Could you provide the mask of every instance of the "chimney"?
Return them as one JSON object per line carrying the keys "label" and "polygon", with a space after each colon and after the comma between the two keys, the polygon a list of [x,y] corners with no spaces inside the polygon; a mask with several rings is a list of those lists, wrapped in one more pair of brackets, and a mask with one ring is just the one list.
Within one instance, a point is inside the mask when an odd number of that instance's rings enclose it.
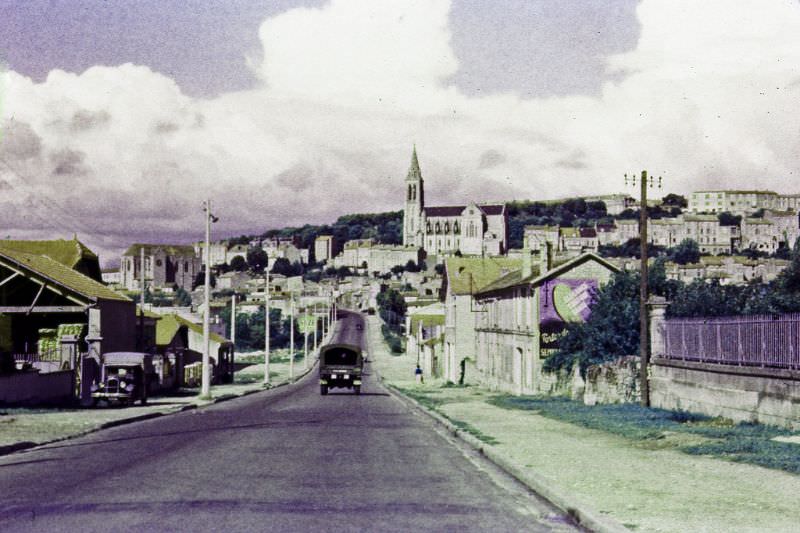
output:
{"label": "chimney", "polygon": [[550,270],[552,266],[552,244],[550,241],[546,241],[540,250],[540,275]]}
{"label": "chimney", "polygon": [[529,241],[527,236],[525,236],[523,242],[522,267],[521,275],[524,280],[532,275],[532,265],[531,250],[529,245]]}

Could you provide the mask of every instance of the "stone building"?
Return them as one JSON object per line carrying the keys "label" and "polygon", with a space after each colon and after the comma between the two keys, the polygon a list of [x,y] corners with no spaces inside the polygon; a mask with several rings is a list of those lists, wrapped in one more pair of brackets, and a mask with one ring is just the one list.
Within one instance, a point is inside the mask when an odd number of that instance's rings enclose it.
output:
{"label": "stone building", "polygon": [[508,216],[505,204],[479,204],[472,202],[465,206],[426,206],[424,199],[424,183],[417,157],[416,149],[414,149],[410,167],[405,182],[406,197],[404,210],[403,245],[423,248],[427,254],[450,255],[456,252],[466,255],[502,255],[507,252],[508,242]]}
{"label": "stone building", "polygon": [[458,378],[460,362],[465,359],[474,360],[476,351],[476,327],[480,310],[474,301],[474,295],[489,284],[515,270],[519,270],[521,261],[508,257],[449,257],[444,262],[445,268],[440,295],[445,307],[444,351],[441,363],[442,374],[445,379],[456,382]]}
{"label": "stone building", "polygon": [[122,285],[129,290],[140,290],[141,250],[144,250],[144,281],[150,288],[172,288],[174,285],[190,292],[196,276],[201,270],[201,259],[196,257],[194,246],[157,244],[132,244],[122,256],[120,267]]}
{"label": "stone building", "polygon": [[549,250],[542,250],[535,265],[529,251],[523,256],[522,266],[476,292],[474,306],[478,311],[475,329],[477,337],[476,364],[482,382],[492,388],[518,394],[531,394],[549,392],[554,385],[551,377],[545,378],[542,372],[543,361],[556,350],[567,323],[584,321],[588,318],[596,290],[608,281],[617,268],[593,253],[583,254],[559,265],[553,266]]}
{"label": "stone building", "polygon": [[315,239],[314,248],[314,256],[316,262],[330,262],[334,256],[334,239],[332,235],[320,235]]}

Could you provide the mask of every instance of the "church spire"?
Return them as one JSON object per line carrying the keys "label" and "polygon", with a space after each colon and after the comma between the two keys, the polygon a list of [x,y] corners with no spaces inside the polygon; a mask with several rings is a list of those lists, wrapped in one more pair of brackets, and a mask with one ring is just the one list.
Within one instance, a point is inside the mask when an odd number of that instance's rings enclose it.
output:
{"label": "church spire", "polygon": [[411,162],[406,180],[411,181],[422,180],[422,177],[418,161],[416,149],[416,144],[413,148]]}

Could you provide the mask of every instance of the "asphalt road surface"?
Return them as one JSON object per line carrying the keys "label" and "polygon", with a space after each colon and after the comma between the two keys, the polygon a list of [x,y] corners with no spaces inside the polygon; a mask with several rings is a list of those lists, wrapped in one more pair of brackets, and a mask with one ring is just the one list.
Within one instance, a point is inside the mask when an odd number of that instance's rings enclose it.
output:
{"label": "asphalt road surface", "polygon": [[0,531],[507,531],[572,531],[576,528],[564,517],[499,472],[479,456],[454,442],[425,417],[388,394],[372,375],[366,377],[361,397],[340,389],[321,397],[314,372],[294,385],[233,400],[205,408],[115,428],[0,458]]}

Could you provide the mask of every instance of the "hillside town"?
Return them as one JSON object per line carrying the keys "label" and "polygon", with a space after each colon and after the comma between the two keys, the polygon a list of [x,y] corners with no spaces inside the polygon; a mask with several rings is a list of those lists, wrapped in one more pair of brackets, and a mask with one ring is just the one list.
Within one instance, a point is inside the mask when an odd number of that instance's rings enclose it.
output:
{"label": "hillside town", "polygon": [[[425,203],[425,181],[415,148],[406,177],[402,221],[402,242],[382,242],[376,236],[339,241],[334,233],[304,235],[306,246],[291,228],[254,237],[183,244],[132,243],[119,258],[119,268],[101,270],[98,257],[78,240],[0,241],[4,274],[3,351],[10,359],[3,367],[32,372],[38,378],[2,392],[4,402],[47,402],[71,398],[91,406],[91,382],[99,378],[104,353],[136,351],[152,354],[160,376],[154,382],[164,387],[194,386],[204,350],[203,317],[208,319],[211,371],[215,383],[233,380],[235,354],[264,347],[264,308],[268,303],[273,349],[302,346],[297,317],[313,317],[314,349],[335,306],[382,315],[387,342],[396,350],[412,354],[424,375],[456,383],[468,372],[487,388],[521,394],[558,393],[557,379],[543,368],[548,356],[556,352],[568,324],[587,320],[598,291],[616,273],[639,269],[639,202],[624,194],[568,200],[600,211],[603,219],[570,225],[523,225],[521,248],[511,246],[509,204],[476,202],[455,206],[430,206]],[[790,252],[800,235],[797,196],[765,191],[692,191],[687,200],[672,194],[648,207],[647,232],[653,262],[659,262],[667,279],[684,283],[713,283],[723,286],[774,282],[791,263]],[[63,372],[61,389],[40,378],[49,372]],[[396,308],[381,307],[381,295],[397,293]],[[206,271],[211,281],[207,300],[204,281]],[[80,390],[69,390],[74,381],[81,382]],[[260,320],[260,334],[252,327]]]}
{"label": "hillside town", "polygon": [[799,142],[800,0],[645,0],[578,2],[543,0],[247,0],[168,2],[26,0],[0,3],[0,437],[0,532],[212,531],[249,532],[536,532],[575,533],[796,532],[800,516],[800,233]]}

